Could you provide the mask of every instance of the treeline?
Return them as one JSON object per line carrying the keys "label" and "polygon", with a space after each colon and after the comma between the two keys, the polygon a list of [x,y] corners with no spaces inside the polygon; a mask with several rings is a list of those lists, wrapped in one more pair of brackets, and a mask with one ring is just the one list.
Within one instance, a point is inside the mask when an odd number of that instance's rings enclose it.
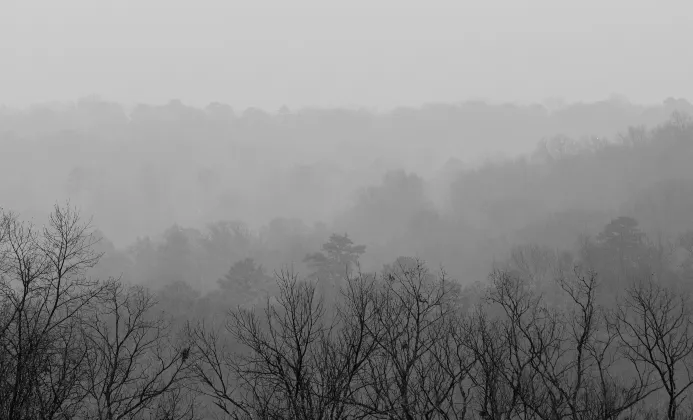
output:
{"label": "treeline", "polygon": [[[220,103],[204,108],[190,107],[176,101],[159,106],[140,105],[131,110],[96,97],[61,106],[39,105],[23,110],[0,109],[0,148],[13,156],[30,156],[37,166],[23,164],[21,159],[8,159],[0,169],[4,182],[0,188],[4,205],[42,219],[47,208],[67,196],[94,217],[99,227],[120,247],[132,242],[138,235],[157,235],[173,224],[198,227],[233,216],[256,228],[275,217],[302,218],[309,226],[318,221],[328,223],[353,205],[353,194],[362,187],[377,184],[388,171],[401,170],[414,173],[440,190],[440,201],[447,201],[449,180],[485,157],[500,152],[512,157],[529,153],[541,139],[547,139],[553,155],[570,146],[559,146],[559,140],[597,137],[617,142],[624,127],[652,127],[665,122],[673,112],[693,112],[693,106],[686,101],[670,99],[658,106],[641,106],[615,100],[569,105],[551,112],[542,106],[498,105],[476,102],[437,104],[382,113],[348,109],[263,111],[258,109],[236,110]],[[455,194],[455,211],[477,220],[476,209],[458,208],[465,195]],[[41,170],[52,175],[36,177]],[[478,184],[472,177],[467,183]]]}
{"label": "treeline", "polygon": [[495,266],[487,280],[464,287],[442,271],[434,274],[420,259],[401,257],[375,274],[360,271],[358,261],[365,249],[344,235],[333,235],[320,251],[304,258],[313,270],[305,279],[288,266],[270,278],[251,260],[239,261],[219,283],[221,289],[240,295],[246,286],[260,289],[274,280],[270,290],[251,293],[264,299],[241,306],[222,305],[206,312],[187,311],[210,302],[193,296],[190,308],[181,308],[181,295],[170,289],[157,292],[115,278],[93,279],[87,273],[103,255],[96,251],[98,238],[73,208],[56,206],[47,224],[41,227],[20,220],[17,214],[3,213],[0,235],[0,417],[11,419],[192,419],[212,418],[259,419],[564,419],[683,419],[693,415],[688,399],[693,379],[688,366],[693,362],[693,301],[689,298],[693,253],[690,233],[681,234],[674,248],[649,240],[634,219],[623,216],[610,221],[595,237],[584,238],[577,254],[531,245],[516,247],[508,260]]}
{"label": "treeline", "polygon": [[[143,236],[127,247],[117,247],[104,238],[100,250],[107,253],[95,271],[103,276],[113,273],[156,287],[178,281],[185,282],[203,294],[218,289],[217,282],[235,262],[251,258],[270,273],[288,264],[295,264],[299,272],[310,270],[303,262],[304,256],[319,249],[332,232],[348,232],[351,239],[368,247],[360,259],[365,270],[374,271],[401,255],[417,255],[435,267],[443,263],[453,276],[466,283],[485,276],[494,259],[503,258],[515,245],[534,243],[556,248],[574,249],[576,238],[583,234],[596,235],[614,216],[623,215],[635,218],[648,236],[664,243],[674,242],[679,234],[693,228],[690,218],[693,207],[693,174],[689,163],[693,158],[693,125],[685,120],[672,119],[652,129],[627,131],[620,142],[562,142],[563,149],[547,146],[539,150],[534,159],[524,158],[486,165],[475,170],[460,173],[449,189],[450,207],[445,210],[437,207],[427,198],[425,181],[416,175],[401,171],[388,173],[380,184],[369,187],[331,224],[309,224],[297,218],[276,218],[258,229],[228,216],[203,228],[174,225],[157,235]],[[133,208],[127,211],[137,215],[141,209]]]}
{"label": "treeline", "polygon": [[[690,283],[693,272],[693,172],[693,123],[682,114],[674,114],[668,121],[651,129],[631,128],[616,141],[556,139],[541,144],[535,154],[459,172],[451,186],[449,207],[444,210],[430,204],[422,178],[402,171],[389,173],[380,184],[367,189],[334,223],[311,225],[290,217],[275,219],[259,230],[240,222],[220,221],[199,229],[174,225],[158,237],[143,237],[127,248],[116,247],[69,207],[56,207],[43,227],[22,221],[17,213],[3,212],[0,233],[0,418],[80,419],[307,418],[399,418],[590,419],[689,418],[690,365],[693,346]],[[130,218],[148,209],[131,207]],[[447,273],[429,271],[442,264]]]}

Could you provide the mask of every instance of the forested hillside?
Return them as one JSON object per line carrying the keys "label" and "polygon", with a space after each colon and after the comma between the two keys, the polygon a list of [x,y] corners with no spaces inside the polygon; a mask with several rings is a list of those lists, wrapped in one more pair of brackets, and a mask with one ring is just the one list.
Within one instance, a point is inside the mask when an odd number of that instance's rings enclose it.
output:
{"label": "forested hillside", "polygon": [[[614,101],[559,110],[468,104],[401,110],[383,116],[357,111],[246,112],[239,116],[219,104],[199,111],[174,103],[164,107],[140,107],[127,114],[112,103],[90,102],[62,111],[4,112],[0,125],[2,147],[15,153],[3,161],[5,205],[0,230],[0,418],[15,419],[604,419],[690,419],[693,352],[693,167],[693,126],[684,101],[646,109]],[[506,150],[511,157],[479,161],[493,150]],[[434,151],[428,156],[407,142]]]}
{"label": "forested hillside", "polygon": [[163,106],[141,105],[131,109],[97,98],[87,98],[72,104],[40,105],[25,109],[0,108],[0,147],[13,155],[0,166],[2,204],[27,216],[45,218],[51,205],[67,197],[93,217],[99,228],[120,247],[132,242],[137,236],[158,235],[174,223],[199,228],[219,220],[241,220],[256,230],[276,217],[300,218],[310,226],[319,221],[329,224],[356,201],[360,190],[379,184],[387,172],[400,169],[423,178],[427,195],[440,207],[449,206],[448,182],[460,170],[475,167],[485,161],[512,158],[531,152],[542,139],[548,141],[550,154],[560,153],[566,139],[579,140],[597,138],[618,141],[630,126],[651,128],[668,120],[674,112],[693,114],[693,107],[687,101],[670,99],[658,106],[642,106],[615,99],[595,103],[573,104],[550,110],[540,105],[531,106],[474,102],[429,105],[377,113],[358,109],[284,109],[271,113],[257,109],[235,110],[224,104],[212,104],[202,110],[174,101]]}

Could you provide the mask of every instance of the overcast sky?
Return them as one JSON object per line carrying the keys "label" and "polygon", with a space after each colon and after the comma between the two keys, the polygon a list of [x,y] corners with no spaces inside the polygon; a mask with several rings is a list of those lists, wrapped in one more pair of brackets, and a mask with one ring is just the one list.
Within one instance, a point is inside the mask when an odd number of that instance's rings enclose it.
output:
{"label": "overcast sky", "polygon": [[634,101],[658,103],[669,96],[693,98],[693,3],[687,1],[601,0],[449,0],[355,0],[341,1],[319,0],[0,0],[0,103],[16,106],[51,100],[68,101],[92,94],[130,104],[139,102],[162,103],[174,98],[199,107],[218,100],[242,109],[253,105],[273,111],[285,104],[291,107],[337,105],[378,107],[483,98],[495,101],[537,102],[555,95],[571,100],[601,100],[616,92]]}

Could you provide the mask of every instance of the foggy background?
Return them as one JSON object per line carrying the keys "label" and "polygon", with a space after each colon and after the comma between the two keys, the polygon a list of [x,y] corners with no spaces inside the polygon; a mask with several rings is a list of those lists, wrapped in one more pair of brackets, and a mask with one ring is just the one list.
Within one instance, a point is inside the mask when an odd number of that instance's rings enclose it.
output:
{"label": "foggy background", "polygon": [[[645,170],[634,163],[602,167],[600,154],[612,146],[626,147],[665,125],[684,124],[693,108],[686,98],[693,96],[689,80],[693,59],[686,51],[692,35],[690,6],[682,3],[584,1],[560,5],[554,2],[372,1],[333,2],[143,1],[97,2],[82,0],[55,2],[3,0],[0,16],[0,139],[5,160],[0,168],[2,205],[36,221],[44,219],[55,202],[68,199],[85,213],[113,247],[129,256],[141,240],[164,245],[171,232],[182,229],[201,238],[227,221],[243,227],[262,250],[282,248],[282,257],[249,249],[224,257],[227,264],[251,254],[271,267],[300,260],[333,232],[345,232],[368,248],[363,263],[375,269],[401,255],[418,255],[451,268],[460,280],[484,274],[492,260],[526,236],[543,242],[549,234],[531,230],[556,214],[574,211],[600,212],[601,216],[570,215],[577,229],[556,246],[570,246],[578,234],[621,211],[654,183],[691,176],[686,168],[669,177],[654,160],[646,182],[622,177],[621,171]],[[272,229],[300,237],[298,250],[288,243],[267,245]],[[561,159],[587,153],[600,155],[571,167]],[[214,287],[219,269],[198,277],[205,287]]]}
{"label": "foggy background", "polygon": [[0,0],[0,418],[150,419],[267,418],[462,418],[466,419],[557,418],[693,419],[693,217],[693,53],[693,7],[682,1],[463,1],[357,0],[347,1],[123,0]]}
{"label": "foggy background", "polygon": [[22,106],[45,101],[69,101],[94,93],[130,106],[140,103],[163,103],[175,98],[198,107],[218,100],[238,108],[257,107],[273,112],[285,105],[293,109],[308,106],[353,106],[384,109],[433,102],[484,99],[496,102],[539,103],[550,97],[564,97],[568,102],[601,100],[617,92],[640,104],[656,104],[670,96],[692,97],[693,58],[688,52],[693,34],[693,12],[688,1],[657,2],[642,0],[560,2],[546,1],[391,0],[315,1],[134,0],[112,1],[68,0],[57,2],[42,0],[2,0],[0,18],[0,91],[2,104]]}

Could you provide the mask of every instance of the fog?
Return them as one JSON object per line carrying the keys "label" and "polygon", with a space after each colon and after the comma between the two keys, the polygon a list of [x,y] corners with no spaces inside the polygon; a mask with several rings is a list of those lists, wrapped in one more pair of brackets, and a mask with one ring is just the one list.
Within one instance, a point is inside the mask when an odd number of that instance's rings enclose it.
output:
{"label": "fog", "polygon": [[[130,110],[118,103],[89,96],[72,102],[3,109],[0,113],[0,142],[7,158],[0,170],[3,207],[43,221],[57,201],[75,205],[113,245],[125,251],[141,237],[159,238],[175,226],[194,229],[202,236],[210,225],[226,221],[243,224],[256,237],[278,220],[293,220],[318,237],[331,231],[347,233],[368,247],[364,262],[375,268],[395,257],[423,252],[428,259],[456,270],[455,276],[479,275],[506,245],[496,244],[493,252],[480,251],[478,240],[509,237],[555,213],[573,210],[616,212],[651,182],[668,180],[667,171],[684,171],[674,175],[687,180],[691,171],[653,159],[646,184],[633,183],[636,175],[621,180],[621,170],[645,172],[645,168],[599,167],[606,146],[626,147],[664,124],[685,124],[693,106],[684,99],[670,98],[655,106],[641,106],[619,96],[592,103],[541,105],[496,105],[478,101],[400,107],[388,112],[344,108],[284,109],[271,113],[255,108],[239,110],[217,102],[200,109],[177,101],[156,105],[141,104]],[[563,156],[597,154],[577,166],[590,171],[579,176],[569,174],[571,166],[563,166]],[[464,267],[459,257],[453,257],[456,247],[472,247],[483,255]],[[268,260],[269,267],[302,260],[302,255]],[[432,229],[426,242],[409,236],[419,229]],[[438,228],[442,234],[453,234],[446,250],[434,233]],[[601,190],[591,182],[599,172],[615,183],[600,181]],[[213,287],[217,278],[206,278],[200,287]],[[415,228],[417,223],[429,223],[428,227]],[[526,185],[544,185],[540,191]]]}
{"label": "fog", "polygon": [[592,0],[563,4],[545,0],[509,1],[399,0],[324,2],[313,0],[251,2],[212,0],[125,0],[116,2],[24,0],[3,0],[0,16],[0,48],[3,66],[0,72],[0,103],[21,106],[48,101],[68,101],[94,93],[125,104],[164,103],[176,98],[199,108],[217,100],[238,108],[257,107],[273,112],[280,108],[359,106],[379,109],[480,98],[496,102],[536,103],[550,97],[564,97],[568,102],[600,100],[614,93],[624,94],[637,103],[656,104],[668,96],[693,97],[688,75],[693,71],[693,58],[685,53],[693,36],[691,5],[680,0],[661,4],[643,0],[601,2]]}
{"label": "fog", "polygon": [[0,0],[0,419],[154,420],[267,419],[651,420],[693,418],[693,239],[693,84],[693,56],[687,53],[693,34],[693,8],[682,2],[501,2],[433,1],[267,2],[155,0],[113,2]]}

